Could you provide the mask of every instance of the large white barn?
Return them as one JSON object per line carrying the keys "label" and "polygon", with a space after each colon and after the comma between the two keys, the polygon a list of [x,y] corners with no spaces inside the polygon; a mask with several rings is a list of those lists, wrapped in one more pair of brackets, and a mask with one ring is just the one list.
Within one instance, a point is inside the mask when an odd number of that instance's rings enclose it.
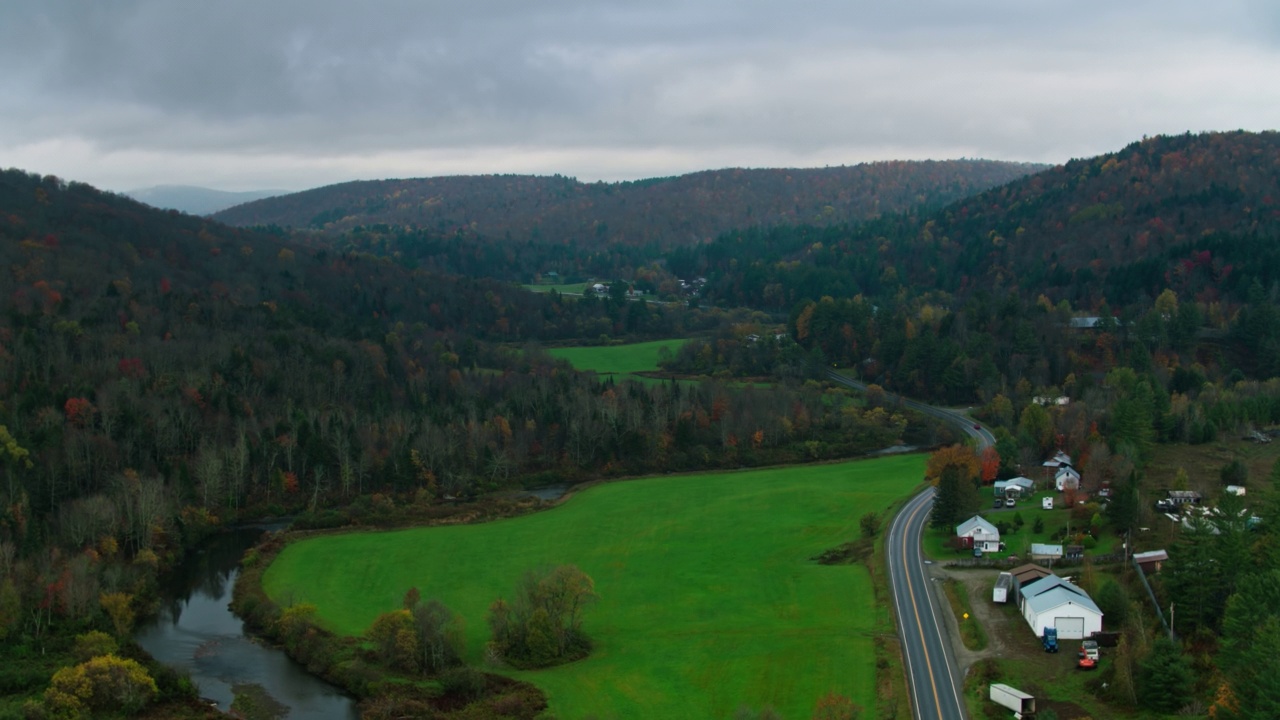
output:
{"label": "large white barn", "polygon": [[1021,587],[1020,591],[1023,616],[1037,636],[1042,636],[1045,627],[1056,627],[1059,639],[1085,639],[1095,632],[1101,632],[1103,613],[1084,590],[1057,576],[1047,576]]}

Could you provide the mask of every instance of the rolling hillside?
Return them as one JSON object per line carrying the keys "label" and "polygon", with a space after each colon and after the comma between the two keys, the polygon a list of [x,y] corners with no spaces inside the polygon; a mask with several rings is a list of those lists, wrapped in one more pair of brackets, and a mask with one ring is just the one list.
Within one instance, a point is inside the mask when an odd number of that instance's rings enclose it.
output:
{"label": "rolling hillside", "polygon": [[351,182],[250,203],[217,213],[217,220],[238,226],[267,225],[340,231],[376,224],[413,227],[447,234],[461,230],[488,237],[543,241],[553,243],[678,245],[707,240],[736,227],[790,223],[838,224],[863,220],[925,204],[935,207],[1023,176],[1043,166],[976,160],[888,162],[822,169],[729,169],[632,182],[586,183],[559,176],[472,176]]}
{"label": "rolling hillside", "polygon": [[[1151,137],[1114,153],[1070,162],[969,197],[937,211],[892,215],[856,228],[828,228],[800,225],[732,233],[701,247],[672,252],[668,261],[674,272],[712,274],[711,296],[721,302],[787,309],[803,297],[877,295],[895,291],[898,287],[939,289],[956,294],[1010,290],[1090,308],[1106,299],[1113,305],[1152,298],[1166,287],[1197,293],[1210,287],[1238,288],[1242,263],[1255,260],[1250,271],[1266,285],[1277,276],[1252,248],[1257,238],[1280,229],[1280,133],[1233,133]],[[752,258],[731,267],[733,258]]]}

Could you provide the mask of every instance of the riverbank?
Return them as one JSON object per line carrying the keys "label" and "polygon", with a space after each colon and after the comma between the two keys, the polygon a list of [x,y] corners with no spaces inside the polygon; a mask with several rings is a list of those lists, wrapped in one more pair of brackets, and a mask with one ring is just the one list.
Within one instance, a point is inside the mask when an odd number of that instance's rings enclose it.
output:
{"label": "riverbank", "polygon": [[[288,543],[305,538],[350,532],[352,527],[291,531],[271,534],[245,554],[232,595],[231,608],[243,621],[247,631],[270,642],[309,672],[356,698],[360,717],[502,717],[531,720],[546,708],[546,696],[531,684],[469,668],[454,669],[435,677],[405,675],[378,663],[359,637],[334,635],[316,621],[313,607],[299,603],[282,607],[267,596],[262,587],[261,574]],[[375,528],[388,531],[404,523],[423,526],[468,524],[525,514],[551,505],[533,496],[493,498],[479,502],[433,505],[391,513],[393,528]]]}

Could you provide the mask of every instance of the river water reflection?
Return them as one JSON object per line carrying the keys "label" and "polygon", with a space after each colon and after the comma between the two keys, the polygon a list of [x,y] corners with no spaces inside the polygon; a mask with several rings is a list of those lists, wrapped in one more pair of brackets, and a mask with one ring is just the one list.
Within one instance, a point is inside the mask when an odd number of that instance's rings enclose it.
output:
{"label": "river water reflection", "polygon": [[245,684],[260,685],[274,700],[290,709],[286,717],[292,720],[356,720],[355,702],[333,686],[313,676],[279,650],[256,643],[245,635],[243,622],[228,609],[238,571],[238,562],[244,551],[255,544],[267,528],[241,528],[210,538],[199,552],[192,554],[172,575],[168,587],[162,587],[162,607],[156,619],[140,627],[134,638],[141,647],[162,663],[189,674],[199,688],[200,695],[216,702],[221,710],[228,711],[233,701],[233,686]]}

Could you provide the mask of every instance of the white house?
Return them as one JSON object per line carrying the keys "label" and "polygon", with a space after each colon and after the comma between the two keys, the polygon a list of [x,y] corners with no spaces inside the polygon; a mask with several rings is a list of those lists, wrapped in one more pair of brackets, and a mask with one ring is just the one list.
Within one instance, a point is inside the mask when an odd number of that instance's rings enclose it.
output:
{"label": "white house", "polygon": [[1056,576],[1049,576],[1020,589],[1023,616],[1038,638],[1047,626],[1057,628],[1059,639],[1085,639],[1095,632],[1101,632],[1103,613],[1085,591],[1071,583]]}
{"label": "white house", "polygon": [[1058,492],[1063,492],[1068,489],[1074,490],[1079,488],[1080,484],[1080,474],[1073,468],[1069,466],[1064,466],[1059,468],[1055,476],[1055,486]]}
{"label": "white house", "polygon": [[980,516],[976,515],[956,527],[956,537],[971,538],[974,549],[980,549],[986,552],[995,552],[1000,550],[999,530],[991,523]]}
{"label": "white house", "polygon": [[1033,493],[1035,485],[1034,481],[1025,477],[1017,477],[1012,479],[995,481],[993,486],[996,497],[1029,495]]}

